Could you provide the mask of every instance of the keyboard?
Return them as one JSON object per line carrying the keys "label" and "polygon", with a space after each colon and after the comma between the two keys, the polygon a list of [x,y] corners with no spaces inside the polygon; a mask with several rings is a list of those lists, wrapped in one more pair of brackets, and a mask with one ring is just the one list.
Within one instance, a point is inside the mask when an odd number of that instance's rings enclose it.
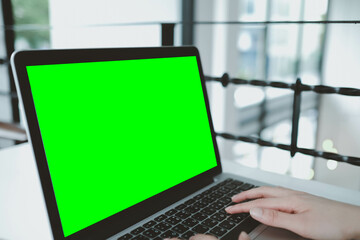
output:
{"label": "keyboard", "polygon": [[259,224],[250,217],[248,213],[232,214],[234,215],[227,214],[224,209],[228,206],[233,205],[231,197],[238,193],[255,187],[254,185],[229,178],[201,193],[161,215],[154,218],[141,226],[118,238],[118,240],[161,240],[165,238],[179,237],[185,240],[198,233],[209,234],[224,239],[237,239],[238,234],[242,231],[250,231]]}

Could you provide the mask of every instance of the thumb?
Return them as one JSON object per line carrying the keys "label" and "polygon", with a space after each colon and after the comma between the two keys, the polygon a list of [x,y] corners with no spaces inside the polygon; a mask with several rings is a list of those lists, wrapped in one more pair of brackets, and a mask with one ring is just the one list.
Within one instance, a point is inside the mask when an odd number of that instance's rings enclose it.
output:
{"label": "thumb", "polygon": [[266,225],[283,228],[290,230],[293,230],[296,226],[296,219],[293,214],[286,213],[279,211],[271,209],[253,208],[251,209],[250,210],[250,215],[256,220]]}
{"label": "thumb", "polygon": [[250,238],[247,233],[245,233],[244,231],[242,232],[241,233],[239,236],[238,240],[250,240]]}

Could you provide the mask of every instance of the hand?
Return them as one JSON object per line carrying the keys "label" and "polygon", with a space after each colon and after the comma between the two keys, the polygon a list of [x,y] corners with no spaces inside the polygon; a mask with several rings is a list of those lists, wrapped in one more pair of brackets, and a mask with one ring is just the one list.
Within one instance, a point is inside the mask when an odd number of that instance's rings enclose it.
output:
{"label": "hand", "polygon": [[[219,240],[219,239],[215,237],[210,235],[198,234],[197,235],[190,237],[189,240]],[[244,232],[240,232],[242,233],[240,234],[238,240],[250,240],[249,236]],[[170,239],[163,239],[166,240],[181,240],[178,238],[172,238]]]}
{"label": "hand", "polygon": [[[360,239],[360,207],[338,202],[315,196],[305,193],[279,187],[260,187],[239,193],[231,198],[233,202],[240,203],[224,209],[229,213],[234,214],[244,212],[250,212],[251,216],[258,221],[267,225],[287,229],[296,233],[306,238],[317,239]],[[252,199],[254,200],[242,203],[242,201]]]}

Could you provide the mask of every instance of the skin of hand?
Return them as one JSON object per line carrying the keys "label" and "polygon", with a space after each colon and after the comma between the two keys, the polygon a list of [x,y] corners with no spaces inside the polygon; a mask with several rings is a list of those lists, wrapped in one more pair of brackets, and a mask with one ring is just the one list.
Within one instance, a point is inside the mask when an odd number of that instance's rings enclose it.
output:
{"label": "skin of hand", "polygon": [[[360,207],[334,201],[309,194],[280,187],[260,187],[242,192],[232,197],[232,201],[238,203],[225,209],[228,213],[233,214],[245,212],[249,212],[252,217],[258,221],[266,225],[287,229],[296,233],[306,238],[317,239],[360,239]],[[246,200],[252,200],[250,201],[242,202]]]}
{"label": "skin of hand", "polygon": [[[199,234],[197,234],[189,238],[189,240],[219,240],[219,239],[213,236],[209,235]],[[250,240],[249,236],[244,232],[240,232],[242,233],[240,234],[238,240]],[[174,238],[168,239],[169,238],[163,240],[181,240],[178,238]]]}

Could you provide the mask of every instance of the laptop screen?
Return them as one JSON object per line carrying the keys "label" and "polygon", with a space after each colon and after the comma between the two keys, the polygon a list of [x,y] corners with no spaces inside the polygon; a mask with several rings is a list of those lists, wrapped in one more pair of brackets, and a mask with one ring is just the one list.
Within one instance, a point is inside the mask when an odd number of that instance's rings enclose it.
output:
{"label": "laptop screen", "polygon": [[217,164],[196,56],[74,63],[26,66],[43,143],[63,230],[65,237],[70,235],[149,198],[216,166]]}

